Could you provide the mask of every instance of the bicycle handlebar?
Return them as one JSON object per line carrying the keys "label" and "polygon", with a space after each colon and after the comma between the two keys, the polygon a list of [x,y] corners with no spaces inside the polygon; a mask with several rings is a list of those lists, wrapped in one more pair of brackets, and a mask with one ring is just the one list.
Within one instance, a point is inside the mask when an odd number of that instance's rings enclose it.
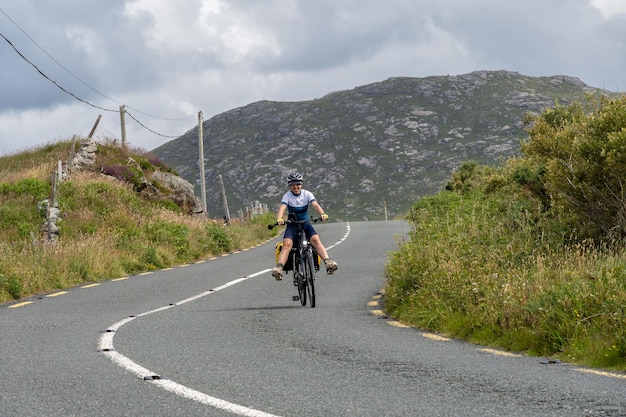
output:
{"label": "bicycle handlebar", "polygon": [[[322,216],[314,218],[310,218],[309,220],[291,220],[289,219],[285,220],[285,221],[284,225],[293,224],[304,224],[310,221],[316,222],[321,221],[322,221]],[[267,226],[269,230],[271,230],[275,227],[279,225],[279,224],[280,223],[276,222],[274,224],[270,224]]]}

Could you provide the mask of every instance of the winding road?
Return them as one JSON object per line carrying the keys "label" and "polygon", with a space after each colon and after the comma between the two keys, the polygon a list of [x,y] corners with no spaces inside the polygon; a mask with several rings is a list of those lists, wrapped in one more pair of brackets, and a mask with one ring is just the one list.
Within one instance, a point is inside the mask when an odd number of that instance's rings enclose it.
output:
{"label": "winding road", "polygon": [[291,298],[296,292],[289,275],[281,282],[274,281],[269,271],[274,262],[274,240],[255,248],[195,264],[80,287],[0,306],[0,416],[80,416],[528,416],[626,416],[626,375],[582,368],[541,358],[510,354],[405,327],[383,315],[378,293],[384,284],[383,271],[389,253],[397,248],[397,240],[410,230],[405,221],[330,223],[316,225],[332,258],[337,260],[340,268],[332,277],[319,272],[316,283],[317,307],[303,307]]}

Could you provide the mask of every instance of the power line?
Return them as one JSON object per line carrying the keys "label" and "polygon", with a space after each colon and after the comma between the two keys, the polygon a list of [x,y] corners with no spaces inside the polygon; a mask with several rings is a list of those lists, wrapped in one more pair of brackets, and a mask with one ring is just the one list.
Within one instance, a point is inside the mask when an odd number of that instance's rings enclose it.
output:
{"label": "power line", "polygon": [[74,78],[91,90],[99,95],[120,105],[122,104],[98,91],[82,80],[68,69],[52,56],[30,36],[0,7],[0,10],[24,35],[46,55],[64,70]]}
{"label": "power line", "polygon": [[170,136],[159,133],[149,128],[143,124],[138,120],[130,113],[127,110],[126,113],[127,114],[141,126],[145,129],[159,136],[161,136],[167,138],[178,138],[178,136]]}
{"label": "power line", "polygon": [[[25,31],[0,7],[0,12],[6,16],[11,22],[15,26],[35,45],[47,56],[75,79],[88,88],[97,94],[119,105],[123,105],[124,104],[100,92],[78,77],[50,54],[40,45]],[[75,98],[93,107],[99,108],[108,111],[116,111],[101,108],[85,101],[77,97],[73,94],[64,89],[54,81],[49,78],[32,63],[21,54],[17,49],[5,36],[0,34],[13,48],[20,56],[30,64],[42,75],[47,79],[52,82],[63,91],[71,95]],[[178,118],[167,118],[153,115],[142,111],[131,106],[125,106],[145,116],[166,121],[179,121],[194,118],[195,115]]]}
{"label": "power line", "polygon": [[[73,97],[79,101],[89,105],[95,108],[110,112],[115,112],[119,113],[120,110],[109,109],[96,105],[85,100],[79,97],[73,93],[67,90],[45,74],[33,63],[29,60],[12,44],[10,40],[5,37],[1,32],[0,35],[15,51],[20,57],[36,69],[39,74],[40,74],[49,81],[53,83],[57,88]],[[131,114],[126,111],[126,113],[141,126],[145,129],[159,136],[167,138],[176,138],[179,136],[174,136],[166,135],[159,133],[149,128],[142,123],[138,120]]]}
{"label": "power line", "polygon": [[67,90],[60,85],[55,81],[49,77],[44,73],[33,63],[24,56],[1,32],[0,35],[15,51],[20,57],[32,66],[45,78],[56,86],[62,91],[73,97],[78,100],[93,107],[106,111],[113,112],[118,112],[118,110],[107,109],[103,107],[94,104],[82,99],[73,93]]}
{"label": "power line", "polygon": [[[119,113],[121,110],[109,109],[105,108],[94,104],[77,96],[77,95],[69,91],[63,87],[54,80],[49,77],[34,64],[29,60],[14,46],[12,42],[1,33],[0,35],[14,50],[22,59],[28,63],[41,75],[62,91],[79,101],[95,108],[106,111]],[[131,114],[126,111],[126,113],[142,127],[154,134],[167,138],[177,138],[178,136],[165,135],[157,132],[147,127]],[[162,119],[165,120],[185,120],[183,119]],[[154,117],[142,112],[139,112],[147,116]]]}

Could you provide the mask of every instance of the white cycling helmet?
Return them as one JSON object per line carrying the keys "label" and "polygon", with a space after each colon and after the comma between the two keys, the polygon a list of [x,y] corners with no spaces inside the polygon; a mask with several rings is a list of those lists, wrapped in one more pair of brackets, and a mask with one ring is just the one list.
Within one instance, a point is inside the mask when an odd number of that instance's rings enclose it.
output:
{"label": "white cycling helmet", "polygon": [[290,174],[289,175],[287,179],[288,179],[288,184],[290,184],[296,182],[301,182],[303,181],[303,177],[300,173],[296,172],[294,172]]}

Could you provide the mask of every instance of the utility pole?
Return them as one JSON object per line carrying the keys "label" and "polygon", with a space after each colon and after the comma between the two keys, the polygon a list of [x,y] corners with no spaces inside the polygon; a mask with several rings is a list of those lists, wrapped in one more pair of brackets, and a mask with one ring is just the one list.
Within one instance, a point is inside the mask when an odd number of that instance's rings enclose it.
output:
{"label": "utility pole", "polygon": [[202,208],[205,215],[208,218],[206,191],[205,171],[204,164],[203,134],[203,115],[202,111],[198,111],[198,134],[199,152],[200,182],[201,192]]}
{"label": "utility pole", "polygon": [[125,113],[125,105],[121,105],[120,108],[120,113],[121,131],[122,149],[126,149],[126,134]]}
{"label": "utility pole", "polygon": [[221,174],[218,177],[220,184],[223,201],[227,224],[231,223],[230,222],[230,216],[228,204],[222,177]]}

